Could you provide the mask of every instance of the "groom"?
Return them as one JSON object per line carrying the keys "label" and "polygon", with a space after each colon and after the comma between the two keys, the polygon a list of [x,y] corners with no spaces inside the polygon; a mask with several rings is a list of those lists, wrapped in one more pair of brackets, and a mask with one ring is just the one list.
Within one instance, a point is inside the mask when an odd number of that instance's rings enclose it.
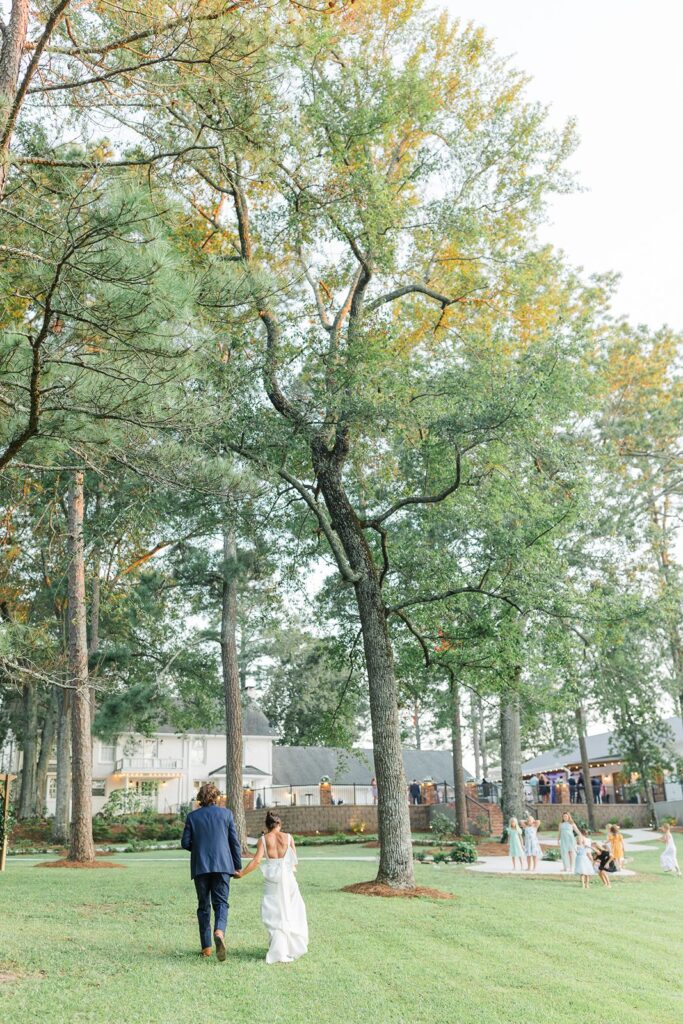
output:
{"label": "groom", "polygon": [[204,783],[198,791],[197,800],[200,806],[187,816],[181,842],[182,848],[191,852],[191,877],[194,881],[198,900],[197,914],[199,925],[202,956],[208,957],[212,955],[211,932],[211,906],[213,905],[215,920],[213,933],[218,961],[226,960],[225,932],[227,924],[230,878],[242,868],[241,847],[232,812],[228,809],[217,805],[221,793],[213,783]]}

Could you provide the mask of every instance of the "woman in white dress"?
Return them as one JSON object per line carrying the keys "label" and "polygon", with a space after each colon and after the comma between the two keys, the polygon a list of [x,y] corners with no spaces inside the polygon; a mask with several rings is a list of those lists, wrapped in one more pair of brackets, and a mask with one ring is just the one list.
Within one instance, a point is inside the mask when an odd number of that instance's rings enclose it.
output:
{"label": "woman in white dress", "polygon": [[308,929],[306,911],[295,876],[297,861],[296,851],[292,836],[282,831],[281,819],[270,810],[266,816],[266,832],[259,840],[256,853],[247,867],[236,873],[236,877],[242,878],[260,865],[264,878],[264,892],[261,911],[263,921],[269,933],[270,942],[266,963],[291,962],[308,952]]}
{"label": "woman in white dress", "polygon": [[665,848],[660,857],[660,864],[664,871],[670,871],[681,877],[681,872],[678,864],[676,847],[671,828],[669,824],[663,824],[661,827],[662,834],[661,839],[665,844]]}

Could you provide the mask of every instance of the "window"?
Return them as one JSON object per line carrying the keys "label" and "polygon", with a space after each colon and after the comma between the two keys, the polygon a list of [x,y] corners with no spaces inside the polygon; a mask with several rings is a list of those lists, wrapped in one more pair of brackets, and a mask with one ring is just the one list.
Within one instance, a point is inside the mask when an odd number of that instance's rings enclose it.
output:
{"label": "window", "polygon": [[92,779],[92,788],[91,792],[93,797],[104,797],[105,793],[106,779]]}
{"label": "window", "polygon": [[56,799],[56,777],[51,775],[48,779],[47,790],[47,798],[51,800]]}
{"label": "window", "polygon": [[116,744],[110,744],[100,743],[100,750],[99,759],[100,763],[113,763],[116,759]]}
{"label": "window", "polygon": [[203,739],[193,739],[191,742],[191,762],[197,764],[202,764],[206,763],[206,741]]}

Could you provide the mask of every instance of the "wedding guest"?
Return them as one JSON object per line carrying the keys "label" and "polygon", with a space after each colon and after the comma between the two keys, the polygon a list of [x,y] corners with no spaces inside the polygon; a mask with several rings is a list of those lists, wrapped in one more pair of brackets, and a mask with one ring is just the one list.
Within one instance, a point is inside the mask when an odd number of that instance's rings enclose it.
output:
{"label": "wedding guest", "polygon": [[539,858],[542,856],[542,852],[537,833],[541,821],[530,816],[525,820],[524,827],[524,849],[527,859],[527,871],[537,871]]}
{"label": "wedding guest", "polygon": [[519,860],[519,869],[522,870],[524,866],[523,864],[524,852],[522,840],[523,840],[523,834],[516,817],[511,817],[509,821],[508,830],[509,850],[509,854],[512,860],[513,871],[516,869],[516,860]]}
{"label": "wedding guest", "polygon": [[410,801],[413,805],[417,805],[421,804],[421,788],[417,780],[413,779],[409,787],[409,795]]}
{"label": "wedding guest", "polygon": [[595,804],[600,804],[600,794],[601,780],[599,776],[591,776],[591,783],[593,800]]}
{"label": "wedding guest", "polygon": [[662,836],[660,838],[665,843],[665,847],[660,857],[660,864],[664,871],[669,871],[680,877],[681,871],[678,864],[676,848],[670,824],[663,824],[661,827]]}
{"label": "wedding guest", "polygon": [[580,833],[569,812],[563,812],[561,820],[558,829],[558,839],[560,852],[564,871],[573,873],[575,864],[577,845],[576,838]]}
{"label": "wedding guest", "polygon": [[576,779],[575,774],[571,773],[568,780],[570,799],[570,803],[575,803],[576,799]]}
{"label": "wedding guest", "polygon": [[371,789],[372,801],[373,805],[376,805],[378,801],[378,788],[376,778],[373,777],[371,781]]}
{"label": "wedding guest", "polygon": [[576,859],[574,871],[575,875],[580,875],[583,889],[589,888],[590,879],[595,873],[584,836],[580,834],[577,840],[577,844]]}
{"label": "wedding guest", "polygon": [[618,824],[611,824],[608,829],[608,840],[612,858],[616,866],[617,870],[621,871],[624,865],[625,857],[624,841]]}
{"label": "wedding guest", "polygon": [[585,796],[585,785],[583,772],[579,772],[577,778],[577,784],[576,795],[577,803],[583,803]]}
{"label": "wedding guest", "polygon": [[611,888],[611,882],[608,873],[610,863],[612,863],[612,858],[609,848],[601,844],[597,844],[592,852],[593,864],[603,885],[608,888]]}

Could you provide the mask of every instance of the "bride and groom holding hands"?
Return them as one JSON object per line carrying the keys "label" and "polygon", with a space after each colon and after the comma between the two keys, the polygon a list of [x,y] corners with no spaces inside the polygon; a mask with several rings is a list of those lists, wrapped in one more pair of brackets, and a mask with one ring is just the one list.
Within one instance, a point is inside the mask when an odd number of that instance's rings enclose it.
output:
{"label": "bride and groom holding hands", "polygon": [[[262,920],[268,931],[270,940],[266,963],[291,962],[307,952],[308,942],[308,928],[305,908],[295,877],[297,858],[292,836],[282,831],[280,817],[269,811],[265,817],[266,831],[258,841],[256,854],[246,867],[242,868],[241,847],[232,812],[218,805],[220,794],[214,783],[204,783],[196,794],[199,807],[187,816],[181,846],[191,854],[191,877],[194,881],[198,902],[197,912],[202,956],[211,957],[214,942],[218,960],[225,961],[227,954],[225,936],[227,925],[231,878],[242,878],[260,866],[264,877],[264,891],[261,909]],[[213,944],[211,924],[211,907],[214,911]]]}

